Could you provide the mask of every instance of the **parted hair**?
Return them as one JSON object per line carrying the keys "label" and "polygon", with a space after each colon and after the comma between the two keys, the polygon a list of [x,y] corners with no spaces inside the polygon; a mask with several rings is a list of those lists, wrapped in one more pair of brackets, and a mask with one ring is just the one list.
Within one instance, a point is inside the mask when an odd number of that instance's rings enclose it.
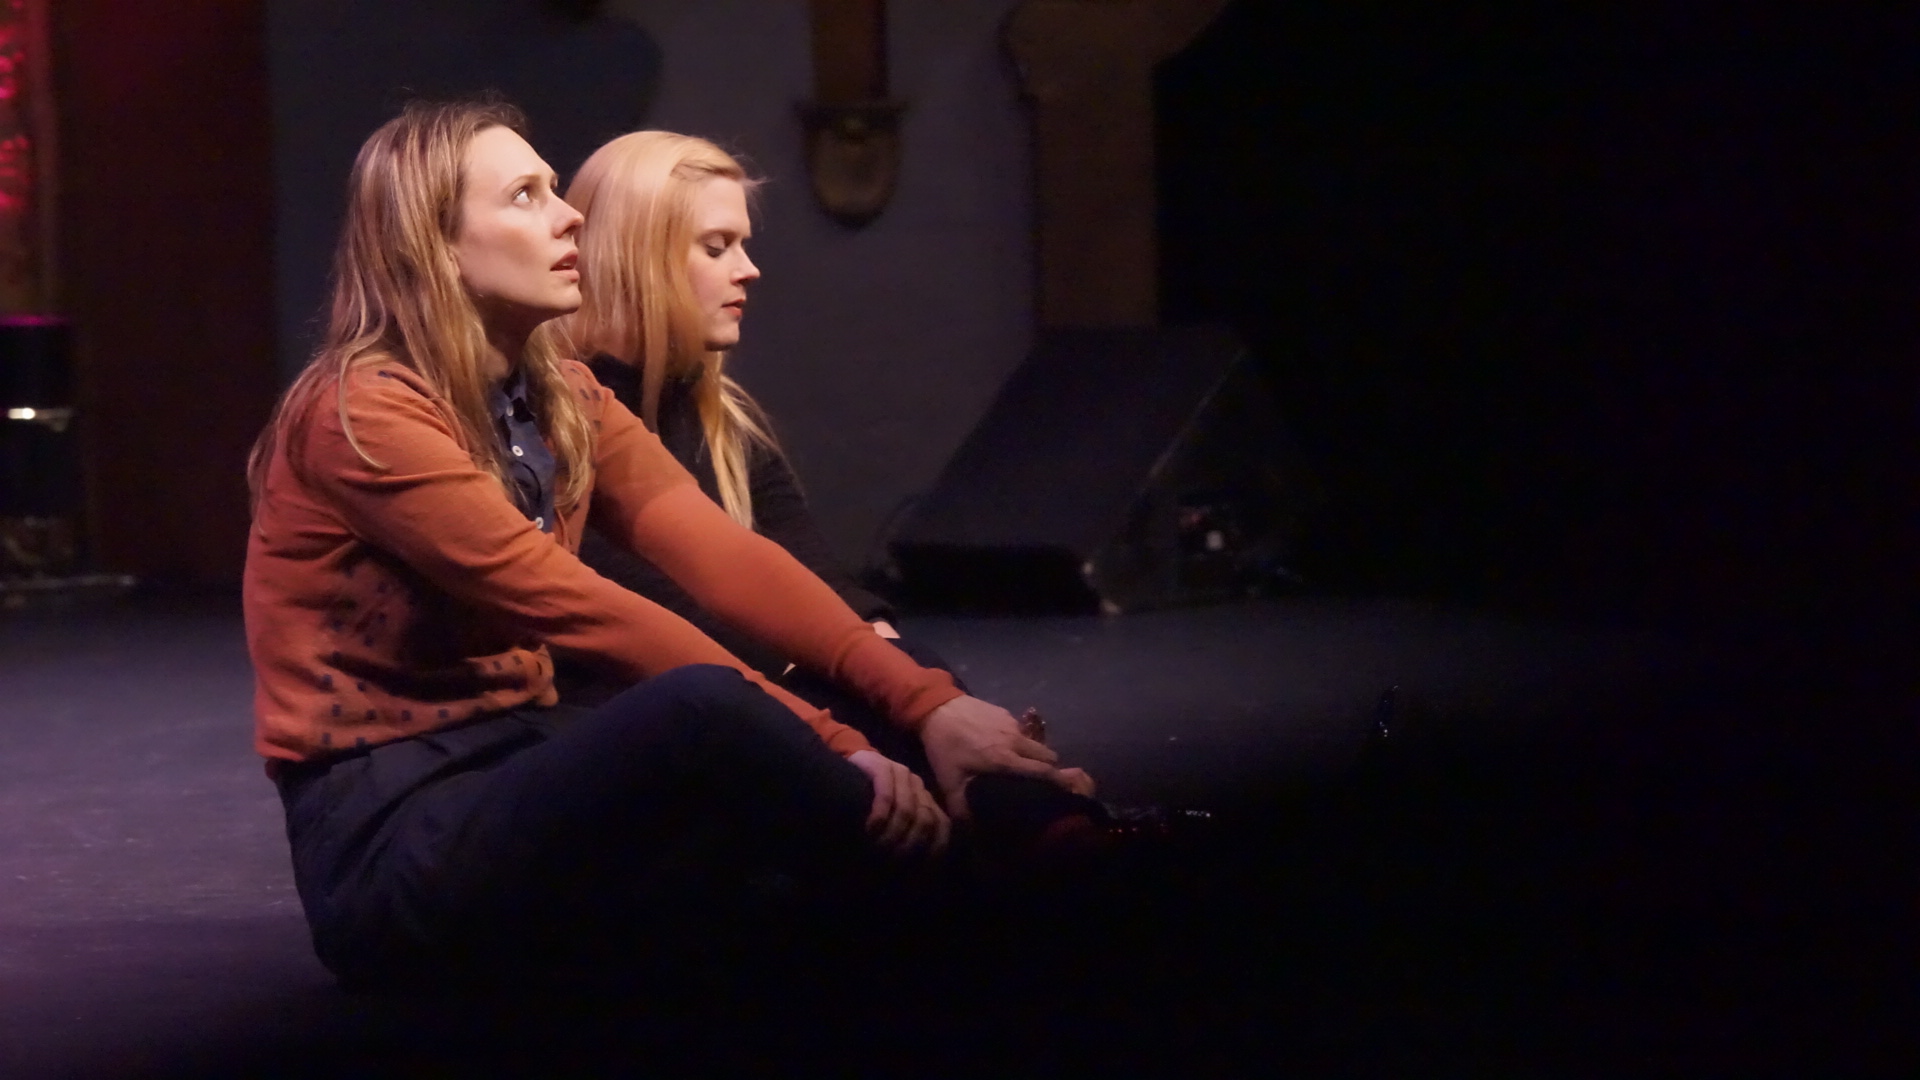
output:
{"label": "parted hair", "polygon": [[723,508],[747,528],[753,524],[747,457],[753,445],[775,445],[764,412],[724,370],[725,352],[707,349],[702,321],[687,269],[688,252],[694,240],[693,202],[699,185],[721,178],[740,183],[751,193],[759,184],[736,159],[707,139],[651,129],[622,135],[601,147],[581,166],[564,198],[587,218],[579,236],[583,307],[557,323],[568,347],[582,358],[604,353],[641,371],[642,419],[657,432],[660,393],[667,378],[688,379],[713,463]]}
{"label": "parted hair", "polygon": [[[332,388],[346,437],[369,465],[381,467],[354,438],[347,410],[348,373],[358,366],[391,361],[410,367],[429,385],[455,419],[474,462],[512,492],[489,404],[486,332],[476,304],[461,280],[451,245],[461,232],[466,154],[475,135],[497,126],[526,135],[520,110],[502,101],[412,102],[364,141],[350,174],[345,218],[334,258],[330,308],[324,338],[309,363],[284,394],[249,457],[249,481],[256,500],[262,495],[266,470],[278,443],[286,438],[291,462],[301,441],[287,432],[319,407],[318,397]],[[549,322],[534,331],[520,360],[534,412],[559,468],[558,505],[576,506],[591,486],[592,427],[561,372],[563,354]]]}

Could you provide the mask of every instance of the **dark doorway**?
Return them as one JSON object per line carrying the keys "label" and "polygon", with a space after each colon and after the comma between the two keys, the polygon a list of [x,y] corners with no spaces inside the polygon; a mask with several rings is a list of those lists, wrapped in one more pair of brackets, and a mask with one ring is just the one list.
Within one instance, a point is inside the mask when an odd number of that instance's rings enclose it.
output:
{"label": "dark doorway", "polygon": [[1909,599],[1912,449],[1920,264],[1920,115],[1913,12],[1867,5],[1559,4],[1238,3],[1160,75],[1163,308],[1170,321],[1225,319],[1262,355],[1328,495],[1300,569],[1323,588],[1408,593],[1526,608],[1668,618],[1892,612]]}

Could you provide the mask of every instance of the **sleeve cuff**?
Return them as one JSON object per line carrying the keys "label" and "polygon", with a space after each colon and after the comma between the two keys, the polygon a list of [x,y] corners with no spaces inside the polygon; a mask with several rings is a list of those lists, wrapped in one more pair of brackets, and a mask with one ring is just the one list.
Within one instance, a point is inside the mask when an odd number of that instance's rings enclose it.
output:
{"label": "sleeve cuff", "polygon": [[865,623],[849,630],[837,648],[828,674],[854,688],[867,700],[880,708],[891,721],[905,730],[918,732],[931,712],[947,702],[964,695],[946,671],[922,667],[896,646],[874,633]]}

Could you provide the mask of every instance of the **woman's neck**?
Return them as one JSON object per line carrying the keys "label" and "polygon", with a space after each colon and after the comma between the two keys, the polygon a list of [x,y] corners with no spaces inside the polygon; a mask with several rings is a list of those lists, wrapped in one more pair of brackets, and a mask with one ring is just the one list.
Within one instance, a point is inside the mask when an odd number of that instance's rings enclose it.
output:
{"label": "woman's neck", "polygon": [[530,332],[512,332],[489,327],[481,360],[481,367],[489,383],[495,385],[502,383],[518,368],[525,353]]}

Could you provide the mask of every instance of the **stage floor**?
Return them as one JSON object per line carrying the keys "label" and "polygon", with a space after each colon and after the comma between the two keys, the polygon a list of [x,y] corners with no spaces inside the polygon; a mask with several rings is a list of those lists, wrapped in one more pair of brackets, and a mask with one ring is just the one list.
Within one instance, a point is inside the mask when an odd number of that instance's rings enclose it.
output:
{"label": "stage floor", "polygon": [[[1309,1075],[1447,1071],[1656,1072],[1882,1063],[1906,1047],[1875,1022],[1883,935],[1907,926],[1904,906],[1873,899],[1911,871],[1882,811],[1903,802],[1898,771],[1858,709],[1912,717],[1889,643],[1871,633],[1814,648],[1797,634],[1682,634],[1510,619],[1404,601],[1307,598],[1103,618],[914,618],[903,629],[945,654],[980,697],[1045,710],[1052,745],[1099,778],[1106,800],[1208,808],[1237,831],[1233,862],[1285,864],[1259,880],[1268,892],[1235,900],[1248,948],[1287,972],[1243,991],[1213,986],[1213,1018],[1186,1023],[1222,1072],[1285,1060]],[[0,1077],[443,1075],[510,1068],[484,1050],[487,1024],[440,1004],[344,995],[313,958],[290,877],[277,799],[249,745],[251,676],[233,605],[204,600],[4,615],[0,629]],[[1386,752],[1368,742],[1380,693],[1392,685],[1417,706]],[[1085,1046],[1107,1039],[1091,1016],[1079,1017]],[[1123,1075],[1148,1059],[1119,1057],[1102,1068]],[[1135,1001],[1129,1024],[1161,1014]]]}

